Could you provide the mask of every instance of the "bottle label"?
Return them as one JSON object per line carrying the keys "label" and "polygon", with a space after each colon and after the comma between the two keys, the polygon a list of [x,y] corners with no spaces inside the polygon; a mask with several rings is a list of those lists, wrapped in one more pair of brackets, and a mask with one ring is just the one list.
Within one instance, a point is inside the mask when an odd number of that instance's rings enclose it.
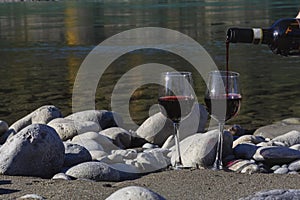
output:
{"label": "bottle label", "polygon": [[262,42],[263,34],[262,29],[260,28],[254,28],[252,29],[253,31],[253,43],[256,44],[260,44]]}

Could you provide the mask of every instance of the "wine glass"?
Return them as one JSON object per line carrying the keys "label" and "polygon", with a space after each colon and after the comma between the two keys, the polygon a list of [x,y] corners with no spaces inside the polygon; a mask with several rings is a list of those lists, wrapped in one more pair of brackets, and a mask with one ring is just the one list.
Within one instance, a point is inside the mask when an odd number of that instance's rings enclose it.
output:
{"label": "wine glass", "polygon": [[205,102],[208,111],[213,119],[214,119],[218,122],[219,134],[218,138],[217,147],[216,158],[214,163],[212,169],[217,170],[223,169],[222,158],[222,152],[223,134],[225,122],[230,119],[236,116],[240,109],[242,96],[240,92],[239,85],[239,73],[228,71],[211,71],[209,75],[205,97]]}
{"label": "wine glass", "polygon": [[182,162],[180,151],[179,140],[179,125],[180,121],[188,115],[191,111],[195,101],[195,96],[192,84],[192,76],[191,72],[166,72],[161,74],[161,84],[162,86],[159,91],[159,97],[158,101],[161,106],[161,112],[168,118],[173,121],[174,128],[174,132],[175,144],[178,157],[175,160],[174,169],[179,169],[184,168]]}

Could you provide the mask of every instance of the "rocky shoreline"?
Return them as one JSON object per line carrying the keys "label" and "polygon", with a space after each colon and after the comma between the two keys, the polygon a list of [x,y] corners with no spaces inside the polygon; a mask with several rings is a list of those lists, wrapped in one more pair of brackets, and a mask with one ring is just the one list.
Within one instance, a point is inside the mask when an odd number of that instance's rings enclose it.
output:
{"label": "rocky shoreline", "polygon": [[[160,113],[155,114],[147,119],[137,130],[124,130],[122,118],[117,113],[104,110],[91,110],[79,112],[63,117],[60,111],[57,107],[50,105],[41,107],[9,126],[6,122],[0,120],[0,174],[15,177],[38,177],[52,181],[61,179],[67,182],[86,180],[98,183],[111,182],[123,182],[142,179],[153,175],[157,177],[164,173],[177,173],[173,170],[168,170],[169,166],[175,161],[176,155],[172,133],[173,129],[172,122],[167,119]],[[235,126],[224,133],[223,150],[223,162],[229,171],[234,172],[228,174],[246,174],[250,176],[254,174],[279,174],[283,176],[294,176],[298,180],[300,168],[300,118],[289,118],[268,126],[259,128],[250,136],[239,126]],[[182,159],[184,166],[189,167],[191,173],[204,170],[214,174],[228,172],[211,172],[207,169],[213,164],[216,151],[216,143],[218,134],[217,130],[206,131],[208,116],[203,106],[199,105],[187,118],[183,120],[180,132]],[[124,194],[140,195],[140,199],[169,199],[145,187],[131,187],[124,190],[115,191],[108,199],[117,199],[121,196],[125,198]],[[287,190],[293,188],[276,188],[276,190],[258,195],[296,195],[300,198],[299,190]]]}

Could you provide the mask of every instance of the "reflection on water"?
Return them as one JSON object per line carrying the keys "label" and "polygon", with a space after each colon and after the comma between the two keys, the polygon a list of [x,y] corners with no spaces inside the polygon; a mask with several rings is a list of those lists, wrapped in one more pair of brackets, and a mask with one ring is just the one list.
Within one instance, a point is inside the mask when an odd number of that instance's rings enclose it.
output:
{"label": "reflection on water", "polygon": [[[105,39],[122,31],[138,27],[153,26],[173,29],[188,35],[204,46],[219,67],[223,68],[225,61],[225,34],[227,27],[238,26],[268,27],[277,19],[285,17],[294,17],[298,11],[300,4],[298,0],[283,1],[261,0],[248,1],[244,0],[219,1],[213,0],[190,1],[144,0],[134,2],[106,0],[98,2],[64,2],[6,3],[0,4],[0,55],[1,63],[0,72],[1,76],[0,83],[0,118],[11,123],[40,106],[47,104],[53,104],[60,108],[65,116],[71,112],[72,89],[77,71],[85,57],[94,47]],[[265,47],[250,45],[231,45],[230,66],[232,70],[240,72],[243,92],[243,101],[240,115],[230,123],[239,123],[247,127],[257,127],[287,117],[300,116],[299,73],[300,58],[285,58],[274,55]],[[194,70],[184,60],[166,52],[158,52],[136,51],[127,54],[116,60],[106,71],[99,83],[96,98],[97,109],[110,109],[110,96],[114,85],[122,75],[132,67],[151,62],[159,62],[180,70]],[[139,124],[147,117],[149,108],[156,102],[158,88],[154,85],[141,86],[131,97],[130,111],[132,116]],[[203,103],[204,83],[200,76],[195,76],[195,83],[196,92],[199,100]]]}

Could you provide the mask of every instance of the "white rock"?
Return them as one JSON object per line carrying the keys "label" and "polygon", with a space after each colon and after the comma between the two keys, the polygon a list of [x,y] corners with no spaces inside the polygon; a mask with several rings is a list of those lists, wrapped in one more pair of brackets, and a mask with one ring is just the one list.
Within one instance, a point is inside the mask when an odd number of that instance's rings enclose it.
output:
{"label": "white rock", "polygon": [[284,145],[289,147],[294,145],[296,144],[300,144],[300,132],[295,130],[288,132],[285,134],[278,136],[271,140],[271,142],[282,142]]}
{"label": "white rock", "polygon": [[52,178],[54,180],[71,180],[71,178],[65,174],[63,173],[57,173],[59,174],[55,174]]}
{"label": "white rock", "polygon": [[0,120],[0,138],[8,129],[8,124],[4,121]]}
{"label": "white rock", "polygon": [[87,139],[80,139],[82,140],[72,141],[73,144],[77,144],[84,147],[85,148],[89,151],[97,150],[98,151],[104,151],[104,148],[100,145],[102,144],[97,143],[95,140]]}
{"label": "white rock", "polygon": [[69,139],[71,139],[75,136],[83,133],[93,131],[93,132],[97,132],[101,130],[98,124],[94,122],[90,121],[75,121],[70,119],[60,118],[56,118],[49,122],[48,125],[54,128],[59,135],[62,140],[65,141]]}
{"label": "white rock", "polygon": [[122,127],[123,126],[123,122],[122,119],[119,114],[116,113],[112,111],[102,110],[87,110],[85,111],[77,112],[70,115],[65,118],[70,119],[77,121],[92,121],[98,124],[102,130],[107,129],[105,128],[115,127],[117,126]]}
{"label": "white rock", "polygon": [[[109,153],[113,150],[115,150],[119,149],[118,147],[114,145],[110,139],[105,136],[95,132],[87,132],[76,136],[72,139],[72,143],[82,143],[79,141],[88,140],[92,140],[96,142],[97,143],[102,146],[104,151]],[[92,149],[90,150],[94,150],[96,149]]]}
{"label": "white rock", "polygon": [[260,136],[248,135],[244,135],[242,136],[241,136],[237,139],[234,141],[233,142],[233,148],[234,148],[239,144],[246,143],[250,143],[257,144],[263,142],[265,142],[265,139],[264,138]]}
{"label": "white rock", "polygon": [[106,200],[164,200],[165,198],[154,192],[148,189],[142,187],[134,186],[129,186],[118,190],[109,196]]}
{"label": "white rock", "polygon": [[34,111],[26,116],[20,119],[11,125],[6,133],[2,135],[0,139],[0,143],[3,144],[6,140],[9,137],[15,134],[27,126],[31,124],[46,124],[52,120],[53,119],[62,117],[62,115],[59,109],[52,105],[47,105],[39,108]]}
{"label": "white rock", "polygon": [[96,150],[92,150],[90,151],[89,151],[91,155],[92,159],[93,160],[97,160],[99,161],[104,158],[108,155],[105,151]]}
{"label": "white rock", "polygon": [[154,172],[165,168],[168,166],[168,162],[166,161],[167,157],[166,159],[163,154],[160,152],[153,151],[155,152],[143,153],[145,152],[141,153],[138,154],[136,159],[137,163],[136,167],[140,168],[139,169],[139,171],[146,173],[150,172]]}
{"label": "white rock", "polygon": [[111,139],[114,144],[119,147],[125,149],[130,147],[131,145],[131,134],[126,130],[122,128],[118,127],[110,127],[112,128],[108,128],[100,132],[100,134],[105,136]]}
{"label": "white rock", "polygon": [[137,152],[135,149],[127,149],[125,150],[122,149],[118,150],[113,150],[112,149],[111,154],[116,154],[120,155],[125,159],[134,159],[136,158],[138,153]]}
{"label": "white rock", "polygon": [[[218,138],[218,134],[219,134],[218,130],[213,130],[203,134],[199,133],[193,135],[184,139],[184,140],[180,142],[180,147],[182,159],[182,162],[185,167],[207,167],[212,165],[215,159],[216,150],[216,146]],[[228,156],[228,155],[232,154],[232,140],[233,140],[232,136],[229,132],[225,131],[223,139],[223,158]],[[172,157],[171,161],[173,165],[177,156],[176,148],[172,147]]]}
{"label": "white rock", "polygon": [[64,168],[65,167],[70,167],[80,163],[85,162],[92,161],[92,158],[88,150],[82,146],[75,144],[64,142],[65,152]]}

